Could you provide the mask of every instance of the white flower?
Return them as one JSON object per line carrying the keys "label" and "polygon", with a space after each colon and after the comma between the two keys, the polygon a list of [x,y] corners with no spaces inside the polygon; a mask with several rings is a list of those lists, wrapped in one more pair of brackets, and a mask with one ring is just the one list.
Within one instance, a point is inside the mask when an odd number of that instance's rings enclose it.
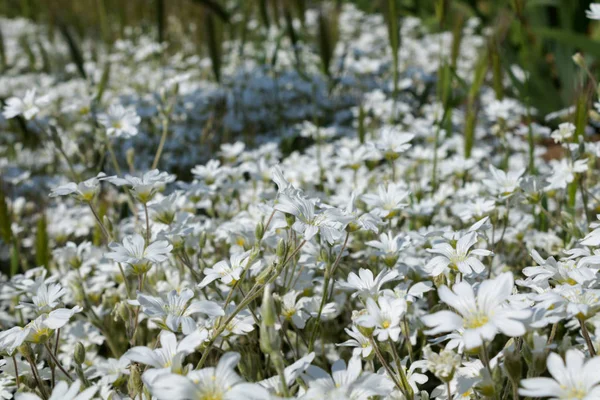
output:
{"label": "white flower", "polygon": [[587,234],[584,238],[580,243],[585,246],[591,246],[593,247],[600,246],[600,213],[595,217],[599,220],[590,224],[591,232]]}
{"label": "white flower", "polygon": [[25,328],[28,332],[26,341],[36,343],[42,343],[48,340],[52,335],[53,331],[65,326],[73,315],[82,311],[82,307],[76,306],[74,308],[70,309],[63,308],[57,309],[47,314],[43,314],[34,320],[28,323]]}
{"label": "white flower", "polygon": [[13,355],[19,346],[25,342],[30,333],[30,329],[26,327],[26,328],[16,326],[4,331],[0,332],[0,353],[6,353],[9,355]]}
{"label": "white flower", "polygon": [[372,240],[365,243],[368,246],[378,249],[376,253],[377,255],[382,257],[385,264],[390,268],[395,265],[399,257],[400,252],[401,252],[409,247],[411,243],[411,238],[401,233],[394,236],[391,231],[379,234],[379,240]]}
{"label": "white flower", "polygon": [[343,359],[337,360],[332,366],[332,374],[330,375],[321,368],[314,366],[310,366],[307,370],[303,380],[307,381],[309,387],[304,397],[311,400],[324,399],[342,399],[365,400],[377,396],[384,396],[390,393],[393,388],[393,384],[384,376],[367,372],[362,372],[362,367],[360,358],[356,357],[352,357],[347,366]]}
{"label": "white flower", "polygon": [[523,335],[526,330],[521,320],[528,318],[531,313],[525,309],[517,309],[511,306],[507,301],[511,295],[514,286],[512,273],[506,272],[494,279],[486,280],[480,284],[476,298],[472,286],[465,282],[456,283],[451,290],[446,286],[439,287],[438,294],[441,301],[452,307],[455,311],[444,310],[422,317],[424,324],[432,329],[424,333],[434,335],[445,332],[462,331],[462,340],[466,349],[473,349],[482,345],[484,341],[492,341],[499,331],[508,336],[514,337]]}
{"label": "white flower", "polygon": [[[315,353],[312,352],[298,360],[284,369],[284,375],[287,386],[291,386],[302,373],[304,373],[314,359]],[[279,396],[283,396],[283,389],[280,375],[277,375],[259,382],[258,384],[274,392]]]}
{"label": "white flower", "polygon": [[47,285],[43,282],[37,289],[37,293],[32,298],[33,304],[21,302],[21,306],[34,306],[38,314],[41,313],[47,313],[51,311],[60,304],[60,298],[66,294],[66,290],[59,284],[53,284]]}
{"label": "white flower", "polygon": [[348,225],[349,231],[364,230],[372,231],[376,233],[378,232],[378,225],[382,223],[380,219],[373,215],[369,213],[364,213],[360,214],[359,211],[355,205],[356,201],[356,192],[353,191],[347,204],[344,214],[352,218]]}
{"label": "white flower", "polygon": [[230,172],[229,167],[222,166],[220,160],[210,160],[204,165],[196,165],[191,171],[195,178],[204,181],[208,185],[213,185],[214,183],[218,182],[223,178]]}
{"label": "white flower", "polygon": [[379,273],[375,279],[371,270],[361,268],[358,275],[353,272],[350,272],[347,279],[347,282],[340,282],[339,287],[353,292],[351,297],[359,296],[363,299],[369,298],[376,298],[381,288],[384,284],[393,280],[398,279],[399,273],[395,270],[385,270]]}
{"label": "white flower", "polygon": [[221,151],[218,153],[227,160],[234,160],[245,150],[245,145],[242,141],[238,141],[234,143],[225,143],[221,144]]}
{"label": "white flower", "polygon": [[198,346],[206,339],[206,335],[197,330],[185,337],[178,343],[174,333],[167,331],[161,331],[159,338],[162,348],[153,350],[145,346],[137,346],[130,349],[125,353],[124,357],[128,358],[129,360],[156,368],[165,368],[170,370],[175,373],[181,373],[183,369],[183,359],[189,354],[193,353]]}
{"label": "white flower", "polygon": [[586,10],[586,17],[590,19],[596,20],[600,20],[600,3],[591,3],[590,6],[589,10]]}
{"label": "white flower", "polygon": [[561,400],[585,399],[590,400],[600,398],[600,374],[597,373],[600,369],[600,357],[595,357],[585,361],[585,357],[583,353],[575,349],[569,349],[566,353],[566,362],[556,353],[549,354],[547,361],[548,370],[553,378],[542,377],[532,378],[521,380],[522,388],[518,390],[520,395],[530,397],[550,397]]}
{"label": "white flower", "polygon": [[405,201],[411,192],[406,190],[401,186],[395,183],[391,183],[387,185],[379,185],[377,194],[366,193],[362,196],[362,200],[368,205],[373,208],[372,213],[381,218],[390,218],[396,215],[402,209],[409,205]]}
{"label": "white flower", "polygon": [[199,287],[203,288],[215,280],[220,279],[222,283],[229,285],[235,283],[240,279],[240,275],[247,265],[250,260],[250,250],[242,253],[238,253],[231,256],[229,260],[222,260],[217,263],[211,268],[204,268],[203,273],[207,276],[200,282]]}
{"label": "white flower", "polygon": [[358,330],[356,326],[352,326],[352,330],[345,328],[345,332],[352,338],[342,343],[337,346],[354,347],[353,352],[353,357],[361,356],[364,358],[366,358],[372,353],[373,349],[371,341]]}
{"label": "white flower", "polygon": [[40,111],[40,107],[45,106],[50,100],[45,96],[36,98],[36,89],[26,91],[25,95],[22,99],[17,97],[12,97],[6,100],[6,104],[3,111],[3,115],[7,120],[15,117],[21,115],[27,120],[32,119]]}
{"label": "white flower", "polygon": [[427,369],[435,375],[439,379],[446,382],[453,378],[454,373],[461,363],[461,357],[451,350],[445,349],[442,350],[438,353],[434,353],[428,345],[423,352],[424,356],[427,361]]}
{"label": "white flower", "polygon": [[379,341],[386,341],[390,339],[395,342],[398,341],[401,331],[400,323],[404,314],[407,309],[407,304],[404,299],[396,298],[391,300],[381,295],[376,303],[372,298],[367,298],[366,305],[367,313],[359,316],[356,320],[356,324],[369,328],[375,328],[374,333]]}
{"label": "white flower", "polygon": [[119,359],[111,358],[104,360],[99,360],[95,363],[91,374],[91,378],[100,378],[100,384],[111,384],[115,382],[123,375],[129,375],[128,367],[132,361],[123,356]]}
{"label": "white flower", "polygon": [[137,275],[146,272],[149,268],[151,263],[159,263],[165,261],[170,253],[173,247],[167,240],[160,240],[150,243],[146,248],[145,239],[138,233],[124,237],[122,245],[114,242],[108,245],[112,251],[105,254],[106,257],[115,261],[129,264]]}
{"label": "white flower", "polygon": [[287,320],[291,320],[295,327],[299,329],[303,329],[307,320],[308,320],[310,316],[303,308],[304,302],[301,298],[298,302],[296,299],[300,292],[291,290],[281,297],[281,315]]}
{"label": "white flower", "polygon": [[600,311],[600,289],[588,288],[578,285],[571,285],[567,284],[557,286],[550,291],[546,291],[534,297],[541,307],[550,311],[546,314],[561,317],[565,317],[583,319],[587,319],[592,317]]}
{"label": "white flower", "polygon": [[353,218],[345,216],[337,208],[327,208],[320,212],[317,212],[313,203],[299,194],[292,194],[280,193],[277,203],[274,208],[282,212],[293,215],[296,219],[292,227],[297,232],[303,234],[305,240],[311,240],[318,232],[328,243],[333,243],[341,238],[343,229]]}
{"label": "white flower", "polygon": [[118,186],[124,186],[122,185],[130,186],[136,197],[143,203],[149,202],[157,191],[162,188],[168,183],[175,181],[175,176],[167,173],[168,172],[161,172],[157,169],[154,169],[143,174],[141,178],[136,176],[127,175],[123,178],[115,177],[109,177],[103,179]]}
{"label": "white flower", "polygon": [[493,252],[482,249],[469,250],[477,241],[477,232],[470,232],[460,238],[456,243],[456,248],[452,247],[449,243],[439,243],[434,245],[432,249],[426,251],[439,255],[430,260],[424,268],[431,276],[437,276],[445,272],[448,266],[449,267],[459,271],[464,274],[469,274],[473,271],[477,273],[481,273],[485,270],[485,266],[475,256],[489,256]]}
{"label": "white flower", "polygon": [[137,127],[141,121],[141,119],[137,114],[133,107],[126,108],[119,104],[112,104],[109,108],[106,114],[102,114],[98,115],[98,122],[104,126],[108,135],[118,137],[123,136],[127,137],[137,135],[138,131]]}
{"label": "white flower", "polygon": [[556,261],[552,256],[545,261],[535,249],[530,252],[532,257],[540,266],[532,266],[524,268],[522,272],[527,278],[522,285],[545,288],[549,287],[550,282],[554,284],[582,284],[595,278],[596,272],[588,268],[578,265],[575,260]]}
{"label": "white flower", "polygon": [[198,400],[229,400],[246,399],[253,400],[270,399],[270,395],[266,389],[256,384],[246,383],[234,370],[240,359],[239,353],[229,353],[223,354],[216,367],[205,368],[200,370],[193,370],[185,376],[174,374],[167,374],[159,375],[151,382],[147,382],[150,392],[159,400],[187,400],[191,399]]}
{"label": "white flower", "polygon": [[90,202],[97,195],[100,189],[100,178],[106,177],[104,173],[100,173],[95,177],[79,183],[72,182],[62,185],[51,190],[50,197],[66,196],[69,195],[81,201]]}
{"label": "white flower", "polygon": [[[59,381],[54,388],[48,400],[89,400],[93,398],[99,387],[92,386],[80,392],[81,383],[78,379],[69,387],[65,381]],[[42,400],[38,395],[31,393],[20,392],[15,394],[15,400]]]}
{"label": "white flower", "polygon": [[390,126],[384,126],[379,131],[379,137],[374,143],[375,148],[380,152],[381,152],[384,158],[393,160],[398,158],[399,154],[404,152],[412,146],[409,142],[414,138],[415,135],[404,132],[400,132],[397,128]]}
{"label": "white flower", "polygon": [[565,122],[560,124],[557,130],[555,130],[550,134],[555,143],[562,143],[571,138],[574,133],[576,128],[575,125],[569,122]]}
{"label": "white flower", "polygon": [[523,173],[526,172],[524,168],[514,171],[510,171],[507,173],[494,167],[495,166],[490,165],[489,169],[491,176],[489,179],[484,179],[483,182],[488,188],[491,194],[499,196],[507,196],[512,194],[519,188]]}
{"label": "white flower", "polygon": [[193,290],[185,289],[179,294],[174,290],[168,293],[166,300],[159,298],[138,293],[137,299],[142,308],[143,312],[154,320],[159,322],[166,329],[176,332],[182,331],[186,336],[196,330],[196,322],[191,316],[198,313],[202,313],[212,317],[224,315],[223,309],[217,304],[211,301],[203,300],[198,300],[190,301],[194,296]]}
{"label": "white flower", "polygon": [[559,161],[553,160],[552,163],[552,174],[546,179],[549,184],[545,189],[548,191],[555,189],[565,189],[567,185],[574,181],[576,174],[584,172],[588,170],[588,159],[578,160],[573,163],[564,158]]}

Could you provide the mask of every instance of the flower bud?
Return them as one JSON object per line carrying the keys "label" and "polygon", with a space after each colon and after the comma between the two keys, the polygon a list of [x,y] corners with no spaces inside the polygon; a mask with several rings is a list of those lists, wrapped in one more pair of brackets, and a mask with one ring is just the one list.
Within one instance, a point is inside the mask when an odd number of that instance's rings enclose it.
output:
{"label": "flower bud", "polygon": [[74,358],[75,362],[79,365],[83,364],[85,362],[86,352],[84,345],[80,342],[77,342],[75,346],[74,354]]}
{"label": "flower bud", "polygon": [[520,352],[515,347],[513,342],[504,350],[504,371],[511,381],[512,382],[517,383],[520,381],[522,372],[522,357]]}
{"label": "flower bud", "polygon": [[287,244],[284,239],[280,239],[280,240],[278,243],[276,250],[276,254],[279,259],[284,259],[287,254],[288,249]]}
{"label": "flower bud", "polygon": [[264,288],[262,305],[261,310],[262,322],[268,327],[273,327],[275,323],[276,317],[276,313],[274,301],[271,291],[273,286],[269,284]]}
{"label": "flower bud", "polygon": [[295,216],[290,214],[285,214],[285,217],[288,227],[292,227],[295,222]]}
{"label": "flower bud", "polygon": [[112,312],[114,320],[117,321],[120,319],[125,322],[129,321],[129,309],[126,303],[125,302],[121,302],[116,305]]}
{"label": "flower bud", "polygon": [[262,222],[260,222],[256,225],[255,232],[255,238],[259,241],[263,240],[265,228]]}
{"label": "flower bud", "polygon": [[207,239],[207,235],[206,232],[202,232],[200,235],[199,241],[199,245],[200,249],[204,248],[206,244]]}
{"label": "flower bud", "polygon": [[328,265],[330,264],[330,253],[325,248],[321,248],[319,258]]}
{"label": "flower bud", "polygon": [[133,148],[131,148],[126,151],[126,161],[131,170],[134,170],[134,161],[135,149]]}
{"label": "flower bud", "polygon": [[29,344],[27,343],[23,343],[18,349],[21,354],[27,359],[29,360],[33,359],[33,353],[31,348]]}
{"label": "flower bud", "polygon": [[578,66],[582,68],[586,68],[585,61],[581,53],[577,52],[572,57],[573,62]]}
{"label": "flower bud", "polygon": [[269,278],[271,274],[273,269],[273,265],[269,265],[262,271],[260,273],[256,278],[256,283],[260,284],[264,284]]}
{"label": "flower bud", "polygon": [[128,391],[131,398],[134,399],[142,392],[143,388],[143,384],[141,376],[141,372],[139,367],[136,363],[130,365],[130,373],[129,378],[127,384]]}
{"label": "flower bud", "polygon": [[266,354],[271,354],[276,352],[280,347],[280,338],[278,333],[274,327],[270,327],[262,321],[260,327],[260,338],[259,342],[261,351]]}

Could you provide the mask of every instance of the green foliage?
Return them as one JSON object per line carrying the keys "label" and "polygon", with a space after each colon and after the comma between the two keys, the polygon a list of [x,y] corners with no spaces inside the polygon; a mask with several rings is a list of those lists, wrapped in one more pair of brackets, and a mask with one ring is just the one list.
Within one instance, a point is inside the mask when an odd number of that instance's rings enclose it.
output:
{"label": "green foliage", "polygon": [[[403,18],[411,16],[420,18],[429,30],[450,30],[454,37],[450,63],[454,67],[460,50],[462,31],[469,18],[476,17],[482,22],[478,30],[491,29],[494,42],[488,54],[496,96],[501,99],[504,95],[517,96],[523,102],[539,110],[538,117],[575,104],[577,97],[577,70],[570,58],[577,51],[583,52],[585,56],[600,57],[600,30],[597,23],[586,18],[585,12],[592,0],[338,0],[319,3],[318,30],[307,34],[304,28],[304,13],[308,6],[315,5],[304,0],[258,0],[254,1],[196,0],[132,0],[125,2],[118,0],[57,0],[49,3],[22,0],[0,2],[0,14],[11,17],[22,16],[39,21],[47,21],[52,31],[56,26],[69,47],[72,59],[82,77],[86,77],[78,42],[85,37],[94,37],[109,45],[123,36],[124,26],[135,26],[146,30],[154,26],[159,41],[177,42],[177,34],[169,35],[169,16],[174,16],[181,21],[181,26],[197,25],[200,29],[197,40],[207,52],[212,62],[215,80],[220,81],[222,58],[222,42],[235,37],[244,41],[265,41],[265,31],[275,28],[294,45],[297,70],[303,69],[297,44],[312,46],[319,51],[323,72],[329,75],[338,30],[337,13],[343,3],[350,3],[365,11],[382,13],[389,32],[393,79],[396,86],[400,71],[396,55],[401,47],[400,24]],[[22,41],[22,51],[29,56],[31,67],[42,64],[44,69],[52,67],[46,58],[36,63],[36,53],[44,56],[44,48],[31,49],[39,44]],[[519,65],[527,72],[528,80],[526,85],[515,80],[511,65]],[[258,16],[262,22],[262,31],[247,30],[245,23],[251,15]],[[509,93],[504,93],[501,77],[508,74],[514,82]],[[1,37],[0,36],[0,70],[6,66]],[[597,76],[594,64],[590,71]],[[300,20],[301,29],[293,22]]]}
{"label": "green foliage", "polygon": [[37,224],[36,236],[35,243],[35,254],[36,266],[43,266],[48,267],[49,265],[50,254],[49,249],[49,240],[47,232],[47,223],[46,219],[45,214],[42,213],[39,218]]}

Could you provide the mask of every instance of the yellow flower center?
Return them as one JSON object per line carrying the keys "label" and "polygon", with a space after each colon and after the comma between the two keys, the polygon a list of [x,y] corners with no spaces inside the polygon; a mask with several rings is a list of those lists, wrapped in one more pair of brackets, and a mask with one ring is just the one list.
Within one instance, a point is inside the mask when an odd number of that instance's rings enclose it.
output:
{"label": "yellow flower center", "polygon": [[486,314],[479,312],[477,312],[472,314],[469,318],[465,320],[464,327],[468,329],[474,329],[479,328],[483,326],[489,322],[489,318]]}
{"label": "yellow flower center", "polygon": [[385,329],[389,328],[391,324],[392,323],[388,320],[385,320],[384,322],[383,320],[382,327]]}
{"label": "yellow flower center", "polygon": [[583,389],[578,387],[571,387],[569,388],[563,385],[560,387],[565,391],[564,394],[566,398],[573,399],[582,399],[586,397],[587,396],[587,392]]}

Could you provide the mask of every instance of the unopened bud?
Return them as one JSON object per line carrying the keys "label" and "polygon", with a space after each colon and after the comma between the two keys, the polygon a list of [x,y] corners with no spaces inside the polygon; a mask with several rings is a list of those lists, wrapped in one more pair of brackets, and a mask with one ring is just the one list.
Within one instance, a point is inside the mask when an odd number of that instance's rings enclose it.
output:
{"label": "unopened bud", "polygon": [[270,265],[262,271],[260,273],[256,278],[256,283],[260,284],[264,284],[268,280],[271,275],[273,269],[273,265]]}
{"label": "unopened bud", "polygon": [[287,244],[284,239],[280,239],[280,240],[278,243],[276,250],[276,254],[278,258],[283,259],[287,254],[288,249]]}
{"label": "unopened bud", "polygon": [[280,338],[279,334],[274,327],[270,327],[266,325],[263,320],[260,326],[260,350],[266,354],[272,354],[277,352],[280,348]]}
{"label": "unopened bud", "polygon": [[264,288],[262,305],[261,310],[262,321],[266,326],[270,327],[274,326],[276,318],[276,313],[274,301],[271,291],[273,286],[269,284]]}
{"label": "unopened bud", "polygon": [[262,222],[260,222],[256,225],[255,232],[255,237],[259,242],[264,236],[264,232],[265,228]]}
{"label": "unopened bud", "polygon": [[84,345],[80,342],[77,342],[75,346],[74,354],[74,358],[75,362],[79,365],[83,364],[85,362],[86,352]]}
{"label": "unopened bud", "polygon": [[31,348],[29,344],[27,343],[25,343],[18,347],[19,352],[27,359],[29,360],[33,359],[33,353]]}
{"label": "unopened bud", "polygon": [[572,57],[572,61],[573,60],[575,64],[582,68],[586,68],[586,64],[584,59],[581,53],[577,52],[579,53],[575,53]]}
{"label": "unopened bud", "polygon": [[206,232],[202,232],[200,235],[199,241],[199,245],[200,249],[204,248],[206,244],[207,239],[207,235]]}
{"label": "unopened bud", "polygon": [[522,373],[522,357],[519,351],[515,348],[514,343],[507,347],[504,351],[504,371],[511,381],[512,382],[517,383],[520,381]]}
{"label": "unopened bud", "polygon": [[286,214],[285,216],[286,222],[288,226],[288,227],[292,227],[292,226],[295,222],[295,216],[290,214]]}
{"label": "unopened bud", "polygon": [[135,149],[133,148],[129,148],[126,152],[126,160],[127,164],[131,170],[134,170],[134,163]]}
{"label": "unopened bud", "polygon": [[113,310],[113,316],[115,321],[118,321],[120,317],[120,319],[125,322],[129,321],[129,308],[125,302],[121,302],[117,304]]}
{"label": "unopened bud", "polygon": [[134,399],[142,392],[143,388],[143,384],[141,376],[141,372],[139,366],[135,363],[130,366],[130,373],[129,378],[127,384],[128,391],[131,398]]}
{"label": "unopened bud", "polygon": [[321,248],[320,255],[320,259],[327,264],[330,264],[330,260],[329,253],[326,248]]}

